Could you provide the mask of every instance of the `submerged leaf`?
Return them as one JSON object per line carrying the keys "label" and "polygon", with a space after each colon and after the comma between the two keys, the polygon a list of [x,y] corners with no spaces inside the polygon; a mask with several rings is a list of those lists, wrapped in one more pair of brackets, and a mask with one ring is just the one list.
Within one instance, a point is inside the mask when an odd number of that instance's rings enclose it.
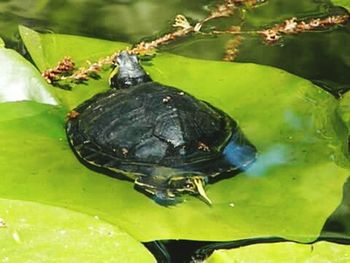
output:
{"label": "submerged leaf", "polygon": [[[227,112],[238,121],[243,131],[260,152],[257,161],[249,170],[234,177],[220,181],[207,187],[207,194],[214,203],[211,207],[188,195],[182,204],[169,208],[160,206],[144,195],[134,190],[131,182],[114,179],[90,170],[77,160],[68,145],[63,129],[66,110],[29,103],[5,104],[0,105],[0,112],[7,112],[6,116],[0,116],[0,171],[1,178],[0,196],[49,203],[95,214],[121,227],[139,240],[146,241],[161,239],[223,240],[232,240],[266,236],[276,236],[305,242],[316,239],[327,218],[340,202],[342,194],[342,187],[349,174],[349,165],[345,151],[347,132],[336,111],[338,102],[330,95],[308,81],[274,68],[256,65],[197,60],[166,54],[160,54],[145,66],[152,78],[162,83],[179,87]],[[45,51],[44,60],[49,65],[54,65],[58,57],[67,56],[88,59],[88,54],[110,55],[107,51],[124,45],[97,40],[70,36],[50,34],[39,35]],[[98,82],[91,81],[60,94],[60,98],[72,109],[90,94],[108,88],[106,76]],[[23,39],[29,50],[35,49],[31,42]],[[34,62],[37,53],[31,52]],[[77,44],[85,43],[82,49]],[[48,43],[43,39],[52,39]],[[31,111],[31,115],[23,114]]]}
{"label": "submerged leaf", "polygon": [[267,262],[272,263],[287,262],[307,262],[311,263],[328,262],[346,263],[350,261],[350,246],[327,242],[319,242],[312,244],[300,244],[289,242],[284,242],[282,243],[258,244],[227,250],[217,250],[208,258],[206,262],[211,263],[247,262]]}
{"label": "submerged leaf", "polygon": [[146,248],[130,236],[115,226],[102,221],[99,218],[75,212],[69,210],[31,202],[4,199],[0,199],[0,214],[2,226],[0,224],[0,259],[4,262],[114,262],[155,262],[155,260]]}

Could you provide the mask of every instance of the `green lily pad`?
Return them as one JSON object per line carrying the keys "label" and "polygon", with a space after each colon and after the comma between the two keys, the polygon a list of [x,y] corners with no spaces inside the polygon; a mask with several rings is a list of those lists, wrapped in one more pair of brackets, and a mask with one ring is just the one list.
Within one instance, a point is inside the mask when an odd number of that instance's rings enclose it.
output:
{"label": "green lily pad", "polygon": [[[180,87],[196,96],[209,102],[225,111],[238,121],[243,131],[259,151],[258,160],[249,170],[232,178],[220,181],[207,187],[207,192],[214,205],[209,207],[198,199],[188,196],[182,204],[172,207],[162,207],[132,188],[132,183],[107,177],[89,170],[77,160],[68,146],[63,129],[66,109],[40,106],[34,103],[0,104],[0,111],[8,113],[0,117],[0,167],[1,181],[0,196],[46,203],[67,207],[98,216],[121,227],[139,240],[148,241],[161,239],[232,240],[256,237],[276,236],[306,242],[314,240],[319,234],[326,219],[341,201],[342,187],[349,174],[349,165],[345,149],[347,131],[336,111],[338,104],[334,98],[308,81],[274,68],[252,64],[242,64],[197,60],[166,54],[160,54],[145,66],[152,77],[159,82]],[[91,40],[78,37],[50,34],[38,35],[45,52],[44,59],[50,65],[57,63],[51,58],[70,56],[78,59],[96,53],[104,56],[115,47],[124,45],[111,42],[108,51],[106,41]],[[80,100],[81,90],[95,90],[95,82],[89,82],[84,86],[74,87],[72,91],[60,94],[61,98],[72,97],[70,107],[74,107]],[[23,39],[29,51],[35,48],[31,42]],[[107,79],[102,78],[100,85],[107,89]],[[80,50],[75,44],[85,42],[85,47]],[[31,52],[34,61],[39,61],[35,52]],[[59,48],[49,43],[60,43]],[[53,40],[48,43],[44,42],[48,38]]]}
{"label": "green lily pad", "polygon": [[265,262],[273,263],[286,262],[307,262],[311,263],[328,262],[347,263],[350,259],[350,246],[326,242],[319,242],[312,244],[300,244],[289,242],[285,242],[281,243],[252,245],[228,250],[217,250],[208,258],[206,262],[211,263],[245,262],[258,262],[256,263]]}
{"label": "green lily pad", "polygon": [[349,11],[350,11],[350,1],[348,0],[332,0],[331,2],[335,5],[344,7],[345,8]]}
{"label": "green lily pad", "polygon": [[13,50],[4,48],[4,44],[0,38],[0,102],[31,100],[43,103],[56,105],[57,103],[52,87],[47,84],[32,64],[31,64],[19,54]]}
{"label": "green lily pad", "polygon": [[130,236],[115,226],[102,221],[97,217],[87,215],[65,209],[30,202],[4,199],[0,199],[0,258],[2,262],[155,262],[154,258],[145,247]]}

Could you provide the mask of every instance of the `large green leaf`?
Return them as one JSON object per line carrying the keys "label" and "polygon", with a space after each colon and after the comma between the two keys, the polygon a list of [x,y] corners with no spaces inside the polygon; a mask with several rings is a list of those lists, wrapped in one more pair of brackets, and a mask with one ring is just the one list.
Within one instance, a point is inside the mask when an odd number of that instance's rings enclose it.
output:
{"label": "large green leaf", "polygon": [[35,203],[14,200],[0,199],[0,258],[2,262],[118,262],[155,262],[155,260],[145,247],[127,234],[116,227],[102,221],[97,217],[90,216],[64,209]]}
{"label": "large green leaf", "polygon": [[[2,182],[0,186],[0,196],[49,203],[95,214],[121,227],[138,239],[144,241],[164,239],[230,240],[266,236],[277,236],[300,241],[314,240],[318,235],[327,217],[336,207],[341,200],[342,186],[349,173],[347,156],[345,156],[346,129],[336,113],[337,101],[326,92],[314,86],[309,82],[280,70],[252,64],[239,64],[197,60],[166,54],[159,54],[146,68],[154,79],[163,83],[178,86],[224,110],[236,119],[247,136],[259,150],[258,160],[247,172],[208,186],[208,194],[213,201],[213,206],[208,206],[196,198],[186,196],[185,203],[168,208],[156,204],[150,199],[134,190],[130,182],[113,179],[91,171],[77,161],[67,144],[63,130],[65,110],[40,106],[34,103],[8,104],[0,105],[1,112],[9,112],[4,116],[0,116],[0,157],[0,171]],[[88,59],[89,54],[107,55],[115,47],[120,47],[124,44],[94,40],[77,37],[51,34],[47,35],[37,35],[44,51],[43,60],[53,66],[58,58],[69,55],[80,61]],[[95,82],[89,82],[86,86],[74,87],[72,91],[59,94],[64,102],[70,96],[69,108],[81,100],[82,89],[87,92],[91,89],[95,91]],[[35,49],[32,42],[23,38],[29,51]],[[107,80],[102,78],[100,85],[107,89]],[[34,61],[39,61],[35,52],[31,52]],[[85,47],[80,49],[75,45],[84,43]],[[51,43],[60,43],[59,47]],[[44,41],[50,38],[51,42]]]}
{"label": "large green leaf", "polygon": [[40,75],[33,65],[16,52],[10,49],[4,48],[4,43],[0,38],[0,102],[27,100],[32,100],[53,105],[57,104],[57,100],[53,94],[52,87],[49,86]]}
{"label": "large green leaf", "polygon": [[318,242],[310,245],[293,243],[291,242],[282,242],[284,243],[264,244],[259,244],[228,250],[221,250],[215,251],[205,262],[212,263],[246,262],[245,263],[251,262],[258,263],[266,262],[270,263],[289,262],[306,262],[310,263],[329,262],[346,263],[350,261],[350,246],[326,242]]}

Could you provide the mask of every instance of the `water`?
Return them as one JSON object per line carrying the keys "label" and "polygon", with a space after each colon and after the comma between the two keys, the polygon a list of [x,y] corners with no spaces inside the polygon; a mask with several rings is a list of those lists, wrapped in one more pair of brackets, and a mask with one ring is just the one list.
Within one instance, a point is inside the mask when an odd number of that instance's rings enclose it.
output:
{"label": "water", "polygon": [[[136,43],[145,38],[149,39],[171,30],[174,17],[178,14],[182,14],[194,20],[198,20],[206,17],[208,9],[215,5],[216,1],[210,0],[201,1],[169,0],[160,1],[154,0],[106,0],[102,1],[82,0],[49,1],[51,0],[31,1],[12,0],[0,2],[0,31],[8,46],[16,47],[18,42],[17,25],[22,24],[40,31],[81,35],[92,37]],[[277,67],[313,81],[324,88],[338,94],[350,89],[350,77],[348,73],[350,65],[350,46],[344,43],[350,43],[350,22],[347,26],[325,32],[306,33],[296,36],[287,36],[280,45],[270,46],[263,43],[259,36],[246,36],[236,60],[238,62],[252,62]],[[327,0],[303,0],[293,1],[275,0],[250,11],[245,16],[244,23],[240,22],[240,13],[233,18],[222,19],[209,25],[219,25],[224,28],[230,25],[234,22],[241,25],[243,30],[250,30],[273,25],[286,19],[295,16],[302,18],[324,15],[328,13],[336,14],[345,12],[344,10],[334,7]],[[214,37],[197,36],[183,39],[161,49],[186,56],[207,59],[220,60],[223,56],[228,36]]]}
{"label": "water", "polygon": [[[48,0],[32,1],[14,0],[6,1],[2,0],[0,4],[0,28],[1,36],[8,46],[21,51],[21,47],[17,31],[17,25],[22,24],[40,31],[79,35],[105,39],[136,43],[143,39],[150,39],[172,30],[173,19],[178,14],[182,14],[191,19],[196,20],[203,19],[207,14],[207,10],[217,2],[210,0],[141,0],[137,1],[127,0],[66,0],[58,1]],[[245,37],[244,41],[239,48],[240,51],[235,61],[240,62],[250,62],[278,67],[314,82],[337,96],[350,89],[350,33],[350,22],[345,26],[323,32],[304,33],[299,35],[285,37],[280,44],[271,46],[264,44],[261,38],[255,35]],[[328,0],[300,0],[296,1],[274,0],[245,14],[244,24],[240,22],[240,18],[244,14],[238,14],[233,18],[225,18],[211,24],[226,27],[234,22],[241,25],[243,30],[254,30],[273,25],[293,16],[304,18],[324,15],[328,13],[337,14],[346,13],[343,9],[332,6]],[[230,37],[226,36],[214,37],[194,36],[182,39],[162,48],[162,50],[186,56],[205,59],[221,60],[225,51],[225,44]],[[335,214],[327,221],[323,234],[331,237],[349,235],[348,219],[350,216],[348,187],[344,187],[345,197]]]}

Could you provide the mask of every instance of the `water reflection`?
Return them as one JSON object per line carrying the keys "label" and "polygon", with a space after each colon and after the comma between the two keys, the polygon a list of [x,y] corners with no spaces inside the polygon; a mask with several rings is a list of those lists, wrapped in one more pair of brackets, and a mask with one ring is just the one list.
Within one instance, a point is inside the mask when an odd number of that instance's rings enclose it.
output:
{"label": "water reflection", "polygon": [[325,224],[320,237],[333,238],[344,238],[349,239],[350,235],[350,219],[349,221],[350,215],[350,177],[344,185],[343,190],[343,199],[342,201],[334,212],[328,219]]}
{"label": "water reflection", "polygon": [[294,112],[290,110],[284,113],[285,121],[291,127],[296,130],[302,129],[302,125],[303,125],[301,120],[299,116]]}
{"label": "water reflection", "polygon": [[[10,0],[0,2],[0,29],[1,35],[10,47],[16,47],[18,42],[17,31],[17,25],[22,24],[41,31],[80,35],[135,43],[145,38],[151,38],[172,30],[172,24],[174,17],[178,14],[183,14],[193,20],[199,20],[207,16],[209,7],[218,2],[214,0],[199,1],[169,0],[160,1],[152,0],[106,0],[102,1],[82,0],[75,0],[55,1],[51,0],[31,1]],[[343,44],[350,42],[350,23],[345,27],[341,27],[325,32],[300,34],[296,36],[289,36],[284,39],[283,45],[266,46],[258,36],[245,36],[243,44],[239,47],[240,51],[236,61],[241,62],[251,62],[278,67],[318,83],[335,94],[342,93],[349,89],[350,77],[348,73],[350,66],[350,45]],[[285,19],[295,16],[302,18],[342,13],[346,12],[339,8],[335,8],[327,1],[300,0],[291,2],[280,0],[276,0],[246,12],[242,21],[242,13],[237,12],[235,17],[222,19],[210,25],[224,28],[234,24],[242,26],[242,30],[254,30],[281,22]],[[164,50],[191,57],[220,60],[224,54],[225,44],[229,37],[223,36],[214,38],[197,36],[185,39],[163,48]]]}
{"label": "water reflection", "polygon": [[264,152],[258,155],[258,159],[257,160],[246,172],[247,175],[252,176],[262,176],[267,175],[270,169],[278,165],[284,164],[287,163],[287,157],[289,153],[288,146],[279,144],[277,144],[268,149]]}

